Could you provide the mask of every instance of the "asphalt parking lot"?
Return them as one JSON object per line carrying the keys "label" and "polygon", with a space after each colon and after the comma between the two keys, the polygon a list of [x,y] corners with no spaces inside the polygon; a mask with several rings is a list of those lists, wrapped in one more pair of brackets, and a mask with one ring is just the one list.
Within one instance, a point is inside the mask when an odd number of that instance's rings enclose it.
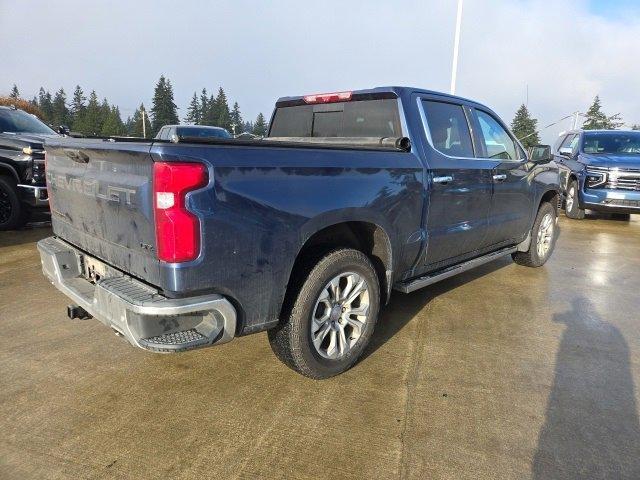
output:
{"label": "asphalt parking lot", "polygon": [[48,226],[0,234],[0,432],[0,478],[416,478],[504,478],[515,479],[640,478],[640,424],[638,418],[640,371],[640,216],[629,222],[594,216],[579,222],[561,218],[561,235],[554,256],[543,269],[522,268],[505,259],[408,295],[396,294],[383,313],[372,346],[360,363],[344,375],[322,382],[302,378],[275,359],[264,334],[243,337],[220,347],[173,355],[154,355],[131,347],[96,321],[70,321],[66,317],[67,300],[42,277],[34,241],[51,234]]}

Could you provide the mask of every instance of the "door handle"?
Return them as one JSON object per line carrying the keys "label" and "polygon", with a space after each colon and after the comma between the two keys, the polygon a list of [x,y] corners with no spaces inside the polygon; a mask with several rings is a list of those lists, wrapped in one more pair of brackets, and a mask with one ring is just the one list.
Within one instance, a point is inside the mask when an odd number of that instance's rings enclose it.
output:
{"label": "door handle", "polygon": [[506,180],[507,176],[506,174],[495,174],[497,175],[493,175],[493,180],[496,181],[501,182],[505,180]]}
{"label": "door handle", "polygon": [[432,183],[445,184],[446,184],[453,181],[453,176],[439,176],[437,177],[433,177],[432,181],[434,182]]}

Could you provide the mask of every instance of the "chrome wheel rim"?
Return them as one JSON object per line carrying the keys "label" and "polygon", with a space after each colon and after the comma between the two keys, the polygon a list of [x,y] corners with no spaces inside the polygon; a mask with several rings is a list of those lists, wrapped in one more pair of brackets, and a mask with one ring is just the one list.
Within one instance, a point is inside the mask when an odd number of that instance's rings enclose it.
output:
{"label": "chrome wheel rim", "polygon": [[568,193],[567,199],[566,202],[566,209],[567,211],[571,211],[573,209],[575,193],[575,188],[571,187]]}
{"label": "chrome wheel rim", "polygon": [[311,339],[315,349],[322,357],[333,360],[340,359],[346,356],[353,348],[362,336],[368,320],[370,303],[369,287],[365,279],[360,275],[354,272],[340,273],[325,285],[315,303],[311,320]]}
{"label": "chrome wheel rim", "polygon": [[537,252],[539,258],[545,258],[550,251],[553,238],[555,225],[553,217],[549,212],[543,218],[540,224],[537,236]]}

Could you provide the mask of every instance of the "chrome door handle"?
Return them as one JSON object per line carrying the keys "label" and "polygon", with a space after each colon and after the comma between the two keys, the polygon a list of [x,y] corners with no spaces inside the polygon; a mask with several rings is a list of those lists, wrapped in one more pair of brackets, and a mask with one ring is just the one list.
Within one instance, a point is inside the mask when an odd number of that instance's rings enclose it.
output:
{"label": "chrome door handle", "polygon": [[432,178],[433,183],[444,184],[448,183],[453,181],[453,176],[440,176],[438,177],[433,177],[433,180]]}
{"label": "chrome door handle", "polygon": [[496,174],[498,175],[493,175],[493,180],[496,181],[502,182],[502,181],[506,180],[507,176],[506,174]]}

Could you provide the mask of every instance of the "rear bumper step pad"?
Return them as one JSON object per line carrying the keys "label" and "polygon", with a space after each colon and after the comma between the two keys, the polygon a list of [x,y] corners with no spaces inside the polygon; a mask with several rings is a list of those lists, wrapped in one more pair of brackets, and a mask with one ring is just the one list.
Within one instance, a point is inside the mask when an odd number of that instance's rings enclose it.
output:
{"label": "rear bumper step pad", "polygon": [[237,313],[232,304],[223,296],[215,294],[187,298],[171,299],[163,296],[155,289],[110,267],[109,276],[93,283],[85,278],[82,273],[84,261],[100,262],[58,238],[49,237],[37,243],[45,276],[78,306],[128,340],[131,344],[150,351],[170,353],[225,343],[233,339],[235,335]]}

